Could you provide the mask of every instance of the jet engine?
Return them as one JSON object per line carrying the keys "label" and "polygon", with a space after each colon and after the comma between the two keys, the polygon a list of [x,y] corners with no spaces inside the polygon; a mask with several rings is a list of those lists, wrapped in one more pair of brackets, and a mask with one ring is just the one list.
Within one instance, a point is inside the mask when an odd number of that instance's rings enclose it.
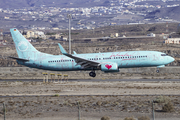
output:
{"label": "jet engine", "polygon": [[102,64],[101,65],[101,71],[108,72],[119,72],[118,66],[117,63],[104,63]]}

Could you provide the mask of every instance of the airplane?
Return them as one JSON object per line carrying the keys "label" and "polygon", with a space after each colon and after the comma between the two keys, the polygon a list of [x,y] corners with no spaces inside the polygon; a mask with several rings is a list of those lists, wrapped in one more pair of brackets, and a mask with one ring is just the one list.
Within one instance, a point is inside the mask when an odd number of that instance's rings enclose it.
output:
{"label": "airplane", "polygon": [[41,69],[55,71],[70,71],[85,70],[89,70],[89,76],[94,77],[96,76],[95,70],[100,70],[106,73],[116,72],[120,72],[119,68],[124,68],[145,67],[152,67],[156,66],[157,68],[156,72],[159,73],[159,68],[164,67],[165,67],[165,65],[170,63],[174,61],[174,58],[164,53],[156,51],[133,51],[117,52],[95,53],[77,54],[74,50],[74,54],[70,54],[66,52],[64,48],[58,42],[58,44],[63,55],[53,55],[45,53],[43,53],[39,51],[35,48],[32,45],[16,28],[11,28],[10,30],[16,49],[18,56],[19,57],[9,57],[16,60],[18,64],[24,65],[28,67]]}

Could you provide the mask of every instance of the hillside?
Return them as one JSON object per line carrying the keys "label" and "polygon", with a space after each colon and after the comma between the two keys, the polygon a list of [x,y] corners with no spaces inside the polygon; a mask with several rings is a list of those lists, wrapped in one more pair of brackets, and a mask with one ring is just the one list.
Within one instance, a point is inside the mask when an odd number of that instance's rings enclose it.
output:
{"label": "hillside", "polygon": [[147,14],[146,18],[167,18],[167,17],[171,19],[178,20],[180,20],[179,12],[180,10],[180,6],[176,6],[178,7],[171,7],[158,9],[154,11],[149,13],[150,14]]}
{"label": "hillside", "polygon": [[66,1],[54,0],[0,0],[0,8],[15,8],[32,7],[38,7],[43,5],[47,6],[60,7],[82,7],[86,6],[86,7],[102,5],[108,5],[109,1],[107,0],[70,0]]}

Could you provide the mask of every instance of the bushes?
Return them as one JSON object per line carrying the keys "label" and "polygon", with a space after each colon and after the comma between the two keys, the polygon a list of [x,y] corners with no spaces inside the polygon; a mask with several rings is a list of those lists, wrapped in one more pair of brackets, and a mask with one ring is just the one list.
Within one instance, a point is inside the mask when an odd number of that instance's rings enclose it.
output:
{"label": "bushes", "polygon": [[100,119],[102,120],[110,120],[110,117],[106,116],[105,116]]}
{"label": "bushes", "polygon": [[162,105],[162,111],[165,112],[172,112],[174,109],[174,107],[172,103],[171,104],[171,99],[169,97],[165,96],[159,96],[159,98],[158,96],[154,102]]}
{"label": "bushes", "polygon": [[[139,117],[138,120],[150,120],[150,118],[146,116],[141,116],[143,117]],[[124,120],[137,120],[135,118],[131,117],[128,117],[124,118]]]}
{"label": "bushes", "polygon": [[156,98],[157,99],[153,101],[156,103],[167,103],[172,100],[168,97],[166,96],[160,96]]}
{"label": "bushes", "polygon": [[174,111],[174,107],[172,103],[170,102],[167,103],[163,105],[165,106],[162,106],[162,111],[166,112],[170,112]]}
{"label": "bushes", "polygon": [[150,120],[150,118],[146,116],[141,116],[143,117],[139,117],[138,120]]}
{"label": "bushes", "polygon": [[132,117],[127,117],[123,119],[126,120],[137,120]]}

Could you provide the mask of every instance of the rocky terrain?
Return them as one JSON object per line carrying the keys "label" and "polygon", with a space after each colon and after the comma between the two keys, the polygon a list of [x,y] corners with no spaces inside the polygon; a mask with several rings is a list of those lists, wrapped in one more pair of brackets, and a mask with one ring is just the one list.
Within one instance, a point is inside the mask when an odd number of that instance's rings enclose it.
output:
{"label": "rocky terrain", "polygon": [[[59,82],[52,83],[32,82],[0,82],[0,88],[1,96],[0,103],[5,103],[7,112],[6,117],[7,119],[18,120],[34,120],[41,119],[46,120],[50,119],[54,120],[61,119],[65,120],[74,119],[78,119],[78,114],[80,114],[82,120],[99,120],[103,116],[109,116],[113,120],[122,120],[126,117],[132,117],[137,118],[142,116],[146,116],[152,119],[152,100],[159,102],[154,104],[155,111],[155,115],[157,120],[167,120],[169,119],[178,120],[180,116],[180,96],[179,98],[180,82],[123,82]],[[172,112],[166,112],[162,110],[162,106],[166,104],[166,102],[170,102],[172,105]],[[4,107],[0,106],[0,119],[4,118],[3,117],[3,108]]]}

